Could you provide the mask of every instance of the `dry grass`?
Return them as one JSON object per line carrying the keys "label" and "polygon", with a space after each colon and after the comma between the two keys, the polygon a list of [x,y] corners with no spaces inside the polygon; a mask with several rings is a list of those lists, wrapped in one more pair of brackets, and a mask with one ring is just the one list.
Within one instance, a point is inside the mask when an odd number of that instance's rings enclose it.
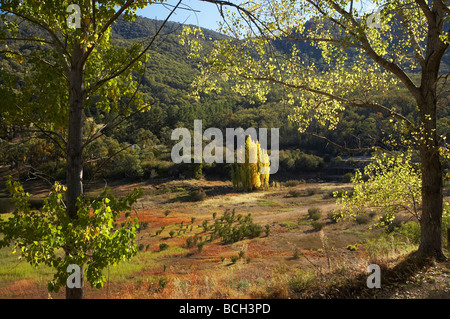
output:
{"label": "dry grass", "polygon": [[[199,181],[195,180],[152,185],[139,184],[123,185],[112,190],[118,193],[124,193],[134,187],[143,187],[145,196],[135,205],[135,215],[148,226],[139,232],[136,243],[142,248],[132,260],[111,268],[104,274],[110,279],[102,290],[86,288],[86,298],[291,298],[300,298],[338,296],[332,287],[354,287],[367,277],[366,266],[373,261],[376,245],[369,250],[364,244],[370,240],[375,241],[380,235],[380,231],[369,231],[370,223],[357,223],[352,221],[332,222],[328,217],[328,212],[337,208],[333,199],[322,194],[348,186],[336,184],[303,184],[247,194],[234,191],[228,182]],[[205,239],[209,236],[203,232],[202,223],[207,219],[210,225],[214,223],[214,218],[220,218],[227,208],[245,216],[250,213],[255,223],[270,226],[270,234],[225,245],[218,239],[205,243],[201,252],[197,247],[187,248],[186,238],[196,235]],[[28,297],[47,298],[45,281],[49,274],[9,278],[0,275],[0,296],[13,298]],[[410,246],[400,246],[391,251],[386,259],[379,258],[378,262],[388,269],[394,261],[409,253]],[[203,202],[193,202],[184,200],[189,191],[201,187],[206,191],[207,197]],[[315,230],[307,214],[310,207],[318,207],[322,213],[316,220],[325,226],[319,231]],[[172,192],[154,192],[165,187],[179,190]],[[348,289],[342,289],[341,297],[352,297]],[[168,244],[170,249],[159,251],[160,243]],[[52,298],[64,298],[64,293],[52,294]],[[292,190],[308,196],[291,196]],[[233,263],[231,259],[241,253],[242,257]],[[358,248],[353,251],[346,249],[350,244]],[[168,234],[174,230],[173,237]],[[155,234],[163,228],[162,233]],[[168,209],[170,214],[164,215]]]}

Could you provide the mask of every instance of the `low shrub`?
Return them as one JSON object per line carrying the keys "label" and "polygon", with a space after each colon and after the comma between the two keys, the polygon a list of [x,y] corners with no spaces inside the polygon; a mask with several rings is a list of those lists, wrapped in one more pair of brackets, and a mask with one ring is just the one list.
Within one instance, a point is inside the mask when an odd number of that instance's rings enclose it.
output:
{"label": "low shrub", "polygon": [[287,187],[291,187],[300,185],[303,182],[296,180],[290,180],[283,182],[283,186]]}
{"label": "low shrub", "polygon": [[311,196],[317,194],[321,193],[320,192],[320,189],[316,187],[312,188],[308,188],[306,191],[307,196]]}
{"label": "low shrub", "polygon": [[300,197],[302,196],[302,192],[301,192],[297,190],[290,190],[289,193],[290,196],[293,197]]}
{"label": "low shrub", "polygon": [[191,201],[198,202],[196,201],[201,201],[205,200],[207,196],[204,190],[200,188],[200,189],[195,190],[191,191],[189,196]]}
{"label": "low shrub", "polygon": [[355,222],[359,225],[367,224],[371,222],[372,218],[371,215],[365,213],[361,213],[355,217]]}
{"label": "low shrub", "polygon": [[319,231],[323,228],[325,224],[321,222],[315,221],[314,220],[311,224],[311,226],[312,226],[314,230]]}
{"label": "low shrub", "polygon": [[351,183],[352,179],[354,175],[353,173],[347,173],[343,175],[342,180],[343,183]]}
{"label": "low shrub", "polygon": [[328,213],[328,217],[332,222],[336,223],[340,221],[344,216],[344,213],[340,211],[333,210]]}
{"label": "low shrub", "polygon": [[285,227],[291,227],[296,226],[296,223],[289,221],[284,221],[286,222],[282,222],[281,221],[280,226]]}
{"label": "low shrub", "polygon": [[398,232],[406,237],[411,243],[416,244],[420,244],[421,232],[420,224],[416,222],[412,221],[408,221],[410,222],[402,223],[402,224],[398,230]]}
{"label": "low shrub", "polygon": [[334,197],[334,191],[330,190],[326,191],[325,191],[322,196],[323,199],[330,199]]}
{"label": "low shrub", "polygon": [[264,231],[266,235],[266,237],[269,236],[270,232],[270,226],[267,224],[266,223]]}
{"label": "low shrub", "polygon": [[199,239],[197,235],[195,235],[186,239],[186,244],[187,248],[192,248],[196,246],[197,246],[198,242]]}
{"label": "low shrub", "polygon": [[159,250],[161,251],[165,250],[169,248],[169,245],[166,243],[160,243],[159,246]]}
{"label": "low shrub", "polygon": [[316,272],[315,272],[311,270],[298,270],[295,275],[289,278],[288,284],[289,290],[290,290],[295,293],[300,293],[310,289],[316,285],[319,281]]}
{"label": "low shrub", "polygon": [[197,245],[198,251],[201,252],[202,252],[203,247],[205,243],[203,240],[202,242],[198,242]]}
{"label": "low shrub", "polygon": [[352,189],[348,190],[344,189],[342,190],[340,190],[333,192],[333,197],[336,198],[341,198],[345,195],[349,196],[347,197],[352,197],[354,190]]}
{"label": "low shrub", "polygon": [[322,215],[320,209],[316,208],[309,208],[308,211],[308,218],[313,220],[316,221],[320,219]]}

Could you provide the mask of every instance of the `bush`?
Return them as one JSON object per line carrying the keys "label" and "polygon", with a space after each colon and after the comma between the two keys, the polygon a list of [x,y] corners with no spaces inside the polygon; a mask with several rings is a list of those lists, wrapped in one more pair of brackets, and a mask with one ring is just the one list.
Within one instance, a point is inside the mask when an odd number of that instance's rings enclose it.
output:
{"label": "bush", "polygon": [[399,233],[405,236],[411,243],[416,244],[420,244],[421,232],[420,224],[416,222],[410,221],[409,222],[403,223],[402,224],[399,229]]}
{"label": "bush", "polygon": [[197,243],[197,247],[199,252],[202,252],[203,247],[205,243],[204,241]]}
{"label": "bush", "polygon": [[193,236],[186,239],[186,244],[187,248],[192,248],[198,245],[199,241],[199,237],[196,235]]}
{"label": "bush", "polygon": [[343,189],[344,190],[340,190],[333,192],[333,197],[336,198],[341,198],[345,195],[352,198],[354,191],[353,189],[349,190]]}
{"label": "bush", "polygon": [[305,191],[307,192],[307,196],[310,196],[320,193],[320,189],[318,188],[309,188]]}
{"label": "bush", "polygon": [[311,226],[315,229],[313,230],[319,231],[324,227],[324,223],[316,221],[313,221],[311,224]]}
{"label": "bush", "polygon": [[343,183],[349,183],[351,182],[354,175],[353,173],[347,173],[343,175],[342,180]]}
{"label": "bush", "polygon": [[265,230],[259,225],[254,223],[250,213],[245,217],[240,214],[236,216],[234,210],[231,212],[227,210],[222,217],[214,219],[214,223],[209,226],[207,220],[199,227],[203,227],[205,231],[212,231],[211,235],[214,238],[220,238],[223,243],[229,244],[248,238],[254,238],[260,236],[264,230],[268,235],[268,230],[270,233],[270,227],[266,226]]}
{"label": "bush", "polygon": [[300,182],[302,181],[294,180],[289,180],[285,182],[282,184],[286,187],[290,187],[297,186],[302,183]]}
{"label": "bush", "polygon": [[371,215],[365,214],[366,213],[362,213],[358,215],[355,218],[356,223],[360,225],[365,224],[367,224],[372,220]]}
{"label": "bush", "polygon": [[200,189],[195,190],[191,191],[189,196],[191,201],[197,202],[195,201],[201,201],[205,200],[207,196],[204,190],[200,188]]}
{"label": "bush", "polygon": [[336,223],[341,220],[344,216],[344,213],[340,211],[337,211],[333,210],[328,213],[328,217],[332,222]]}
{"label": "bush", "polygon": [[313,220],[316,221],[320,219],[322,215],[320,209],[316,208],[309,208],[308,211],[308,218]]}
{"label": "bush", "polygon": [[169,245],[166,243],[163,243],[159,244],[159,250],[161,251],[165,250],[169,248]]}
{"label": "bush", "polygon": [[270,232],[270,227],[267,223],[265,226],[264,232],[265,231],[266,236],[269,236]]}
{"label": "bush", "polygon": [[295,169],[298,170],[308,172],[321,170],[324,166],[324,162],[322,158],[318,156],[302,153],[300,152],[295,160]]}
{"label": "bush", "polygon": [[322,196],[323,199],[330,199],[334,197],[334,191],[330,190],[326,191],[325,191]]}
{"label": "bush", "polygon": [[294,197],[298,197],[302,196],[302,193],[300,191],[296,190],[290,190],[289,193],[290,196]]}

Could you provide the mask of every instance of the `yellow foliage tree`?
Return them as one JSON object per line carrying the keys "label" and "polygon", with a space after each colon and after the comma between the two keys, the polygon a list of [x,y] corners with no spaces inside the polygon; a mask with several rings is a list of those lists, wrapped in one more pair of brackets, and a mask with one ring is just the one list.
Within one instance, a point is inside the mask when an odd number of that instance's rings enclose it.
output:
{"label": "yellow foliage tree", "polygon": [[267,189],[269,186],[269,175],[268,173],[270,164],[268,155],[266,150],[260,148],[260,145],[258,141],[254,141],[248,136],[245,143],[245,146],[238,149],[238,157],[241,156],[246,160],[242,163],[236,163],[232,168],[231,176],[232,178],[233,187],[247,191],[251,191],[259,189]]}

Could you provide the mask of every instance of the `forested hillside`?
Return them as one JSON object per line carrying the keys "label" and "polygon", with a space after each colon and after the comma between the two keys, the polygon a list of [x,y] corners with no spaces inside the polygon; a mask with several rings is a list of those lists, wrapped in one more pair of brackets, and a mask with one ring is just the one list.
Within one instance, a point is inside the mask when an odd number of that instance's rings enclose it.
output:
{"label": "forested hillside", "polygon": [[[139,90],[144,93],[144,99],[152,106],[148,112],[137,112],[127,119],[113,112],[104,115],[94,104],[86,110],[86,133],[97,127],[107,124],[104,130],[105,136],[94,141],[89,147],[86,157],[85,177],[146,178],[158,176],[190,176],[190,169],[174,167],[167,149],[175,142],[170,140],[171,131],[178,126],[193,129],[194,119],[203,119],[203,128],[214,127],[224,129],[228,127],[255,127],[280,128],[280,173],[303,173],[323,171],[337,156],[370,155],[363,153],[351,154],[332,144],[336,143],[350,149],[379,145],[389,149],[388,143],[400,142],[401,132],[395,122],[391,123],[383,114],[348,108],[335,131],[321,130],[318,125],[313,125],[309,132],[325,137],[329,141],[307,134],[299,134],[294,126],[287,119],[291,111],[289,106],[283,102],[284,90],[274,88],[264,104],[235,94],[230,87],[223,87],[221,92],[203,95],[198,102],[188,96],[192,90],[191,84],[198,73],[196,62],[188,58],[188,49],[180,44],[179,34],[183,25],[169,22],[163,29],[151,51],[144,73],[136,76],[140,83]],[[51,141],[22,127],[6,125],[0,116],[0,134],[1,142],[0,162],[20,168],[23,175],[32,173],[64,180],[64,162],[58,150]],[[139,17],[132,23],[121,20],[112,27],[112,42],[118,46],[129,46],[135,43],[146,44],[157,31],[161,21]],[[404,88],[381,93],[379,97],[386,106],[401,110],[411,118],[416,106],[413,99]],[[9,73],[17,76],[17,84],[21,85],[23,65],[20,57],[8,57],[3,53],[0,57],[0,84]],[[450,122],[449,91],[442,93],[439,113],[440,119],[439,134],[446,134],[450,138],[447,128]],[[315,60],[319,64],[323,62],[317,49],[300,43],[298,52],[303,58]],[[203,166],[203,173],[228,176],[229,171],[215,165]],[[292,43],[288,41],[279,41],[273,45],[282,53],[290,51]],[[205,30],[206,39],[211,42],[224,36],[216,32]],[[21,46],[20,50],[25,54],[31,54],[34,44],[28,43]],[[21,31],[24,35],[35,32],[28,24],[21,24]],[[1,110],[10,107],[0,102]],[[444,163],[445,170],[449,169],[448,163]]]}

